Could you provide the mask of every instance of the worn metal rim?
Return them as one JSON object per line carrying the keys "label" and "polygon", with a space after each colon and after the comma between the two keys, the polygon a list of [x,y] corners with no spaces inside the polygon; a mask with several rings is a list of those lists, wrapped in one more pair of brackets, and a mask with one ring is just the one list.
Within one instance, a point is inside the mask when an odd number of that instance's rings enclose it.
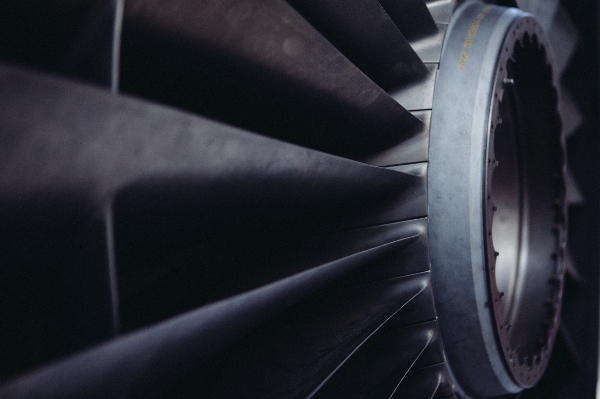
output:
{"label": "worn metal rim", "polygon": [[557,85],[548,44],[540,26],[531,15],[520,11],[474,1],[466,3],[455,12],[447,32],[435,89],[431,126],[429,189],[430,230],[432,277],[442,337],[449,366],[458,390],[465,396],[492,396],[518,392],[535,384],[544,372],[553,346],[560,315],[566,225],[564,191],[564,148],[558,111]]}

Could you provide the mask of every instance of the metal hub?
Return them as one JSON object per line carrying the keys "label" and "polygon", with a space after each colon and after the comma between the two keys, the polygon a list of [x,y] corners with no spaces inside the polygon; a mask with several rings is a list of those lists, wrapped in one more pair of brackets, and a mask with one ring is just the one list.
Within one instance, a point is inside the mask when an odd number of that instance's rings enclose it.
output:
{"label": "metal hub", "polygon": [[491,396],[513,393],[534,385],[541,377],[547,365],[557,331],[562,297],[566,231],[564,169],[565,160],[552,55],[542,29],[532,16],[521,11],[469,1],[457,10],[449,26],[440,63],[432,113],[429,182],[430,233],[432,273],[441,332],[449,367],[459,391],[465,396]]}

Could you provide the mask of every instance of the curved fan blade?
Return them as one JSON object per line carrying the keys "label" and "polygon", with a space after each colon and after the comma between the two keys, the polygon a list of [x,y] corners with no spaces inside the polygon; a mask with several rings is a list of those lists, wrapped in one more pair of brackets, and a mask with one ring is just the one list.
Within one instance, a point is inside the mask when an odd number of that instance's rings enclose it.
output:
{"label": "curved fan blade", "polygon": [[444,363],[418,369],[412,370],[399,385],[394,393],[390,398],[392,399],[411,398],[419,398],[428,399],[453,397],[453,390],[447,376]]}
{"label": "curved fan blade", "polygon": [[431,111],[415,111],[411,113],[423,122],[423,127],[415,132],[412,136],[408,137],[400,143],[375,153],[357,157],[357,160],[363,162],[374,165],[383,166],[424,162],[428,161],[430,118],[431,120]]}
{"label": "curved fan blade", "polygon": [[[309,21],[283,0],[121,0],[53,1],[30,10],[11,0],[4,16],[15,30],[14,15],[48,26],[48,49],[41,36],[21,29],[26,55],[19,58],[12,43],[1,58],[64,73],[203,115],[198,116],[11,67],[0,67],[0,264],[7,265],[0,280],[0,312],[5,316],[0,331],[2,397],[237,397],[428,397],[454,394],[447,379],[431,291],[427,225],[427,169],[430,108],[444,26],[455,3],[450,0],[426,1],[291,1]],[[336,155],[390,168],[371,167]]]}
{"label": "curved fan blade", "polygon": [[457,0],[425,0],[426,5],[432,16],[435,22],[439,24],[448,24],[453,11],[456,6]]}
{"label": "curved fan blade", "polygon": [[439,339],[437,335],[437,322],[428,322],[410,325],[414,321],[399,312],[379,330],[351,357],[347,360],[319,390],[315,396],[319,398],[346,397],[390,397],[398,385],[412,368],[419,368],[423,365],[433,365],[444,361],[441,351]]}
{"label": "curved fan blade", "polygon": [[[308,295],[355,269],[365,267],[406,244],[401,240],[373,248],[295,275],[257,289],[201,308],[197,310],[109,343],[0,387],[2,397],[47,397],[47,391],[53,392],[49,397],[64,398],[84,397],[93,394],[98,397],[154,397],[163,395],[166,388],[172,388],[217,354],[222,347],[247,331]],[[392,281],[388,289],[382,291],[374,304],[367,302],[363,311],[371,310],[371,324],[385,316],[391,303],[398,307],[424,289],[423,284],[402,284]],[[354,312],[361,308],[358,303],[346,303],[345,307]],[[356,302],[357,289],[352,289],[352,299]],[[345,323],[352,319],[347,316],[340,320]],[[245,387],[245,397],[252,397],[248,393]],[[369,330],[369,324],[365,321],[365,329]],[[223,355],[216,361],[221,363]]]}
{"label": "curved fan blade", "polygon": [[378,84],[385,88],[402,86],[423,79],[427,74],[427,70],[404,36],[377,0],[356,0],[341,2],[329,0],[313,0],[309,1],[295,0],[287,0],[330,41],[356,65]]}
{"label": "curved fan blade", "polygon": [[538,0],[516,0],[516,4],[523,10],[534,14],[539,21],[546,32],[550,32],[554,22],[556,13],[560,5],[560,0],[546,0],[542,1]]}
{"label": "curved fan blade", "polygon": [[0,5],[0,59],[6,62],[14,62],[87,80],[116,90],[118,82],[118,62],[120,38],[120,29],[123,0],[48,1],[31,3],[14,0],[5,0]]}
{"label": "curved fan blade", "polygon": [[554,17],[554,22],[551,26],[548,35],[549,39],[554,51],[556,62],[556,68],[558,75],[562,75],[571,60],[580,40],[579,34],[576,27],[563,6],[560,5]]}
{"label": "curved fan blade", "polygon": [[569,168],[567,168],[566,173],[566,177],[567,203],[571,206],[576,205],[581,205],[586,201],[582,193],[582,190],[580,189],[576,180]]}
{"label": "curved fan blade", "polygon": [[584,121],[584,115],[577,105],[569,89],[563,84],[561,87],[561,99],[560,106],[561,118],[563,125],[563,133],[567,141],[582,125]]}
{"label": "curved fan blade", "polygon": [[[216,362],[195,375],[196,381],[187,387],[190,397],[205,393],[214,398],[231,398],[243,396],[257,398],[308,397],[348,358],[352,358],[353,354],[391,317],[404,311],[406,315],[431,300],[427,272],[414,275],[364,284],[338,284],[320,292],[304,301],[254,332],[220,355]],[[426,318],[432,316],[424,307],[418,318]],[[377,267],[384,259],[380,259],[364,268]],[[211,378],[201,378],[205,373]]]}
{"label": "curved fan blade", "polygon": [[430,35],[435,35],[438,31],[436,24],[429,10],[423,0],[406,0],[402,1],[392,0],[378,0],[390,17],[398,27],[407,40],[412,41],[417,40]]}
{"label": "curved fan blade", "polygon": [[[1,69],[3,129],[1,155],[4,195],[8,198],[21,198],[46,191],[72,192],[95,203],[117,200],[132,201],[139,192],[160,193],[159,187],[165,183],[173,194],[182,184],[192,194],[195,181],[212,187],[210,191],[200,191],[207,205],[218,198],[237,193],[244,193],[245,204],[238,201],[217,202],[220,208],[231,207],[229,214],[212,215],[207,221],[221,224],[228,219],[241,227],[241,220],[266,225],[272,219],[280,217],[299,226],[317,226],[331,223],[344,228],[373,224],[425,215],[424,204],[418,209],[394,202],[400,198],[406,198],[405,185],[422,184],[422,177],[376,168],[256,136],[207,120],[118,97],[113,97],[101,91],[5,67]],[[285,209],[270,208],[272,217],[265,219],[265,215],[254,215],[251,210],[260,209],[276,198],[285,198]],[[348,204],[340,203],[330,209],[316,198],[336,198]],[[323,216],[305,220],[303,212],[326,206],[317,212]],[[267,196],[264,190],[270,187],[289,190],[288,195],[275,191]],[[313,186],[311,191],[303,191],[302,184]],[[171,177],[179,177],[172,182],[161,183]],[[173,195],[180,203],[186,198]],[[381,197],[369,190],[379,190]],[[352,219],[347,212],[356,213]],[[317,196],[311,201],[308,196]]]}
{"label": "curved fan blade", "polygon": [[335,154],[353,157],[372,153],[396,144],[422,128],[422,123],[406,111],[352,64],[283,0],[265,2],[245,1],[200,2],[189,0],[169,0],[141,1],[133,0],[126,3],[122,50],[122,90],[192,110],[264,134]]}
{"label": "curved fan blade", "polygon": [[566,275],[570,277],[576,284],[580,285],[585,284],[585,280],[582,275],[575,263],[571,254],[569,251],[567,251],[565,263],[566,271]]}
{"label": "curved fan blade", "polygon": [[[93,342],[109,336],[111,308],[115,326],[121,309],[121,324],[129,330],[186,310],[269,283],[341,256],[348,256],[374,238],[347,239],[343,245],[310,237],[338,230],[426,216],[425,164],[402,167],[397,171],[376,168],[261,137],[197,117],[105,93],[101,91],[4,67],[0,69],[0,108],[2,136],[0,150],[0,198],[3,221],[1,257],[4,264],[45,264],[49,274],[56,273],[57,286],[44,286],[47,274],[28,273],[25,280],[17,268],[2,280],[3,304],[18,321],[23,309],[45,316],[65,334],[64,345],[52,358],[90,344],[89,340],[73,345],[67,335],[82,335]],[[2,344],[15,348],[25,346],[38,331],[25,326],[9,333],[17,342],[5,338]],[[75,302],[78,309],[61,317],[64,300]],[[36,304],[40,295],[46,295],[50,312]],[[148,298],[161,298],[162,306],[147,308]],[[50,233],[54,241],[35,247]],[[103,321],[102,334],[89,332]],[[77,287],[70,287],[69,279],[82,279]],[[45,360],[35,357],[26,367]],[[28,298],[39,286],[44,287],[40,293]]]}

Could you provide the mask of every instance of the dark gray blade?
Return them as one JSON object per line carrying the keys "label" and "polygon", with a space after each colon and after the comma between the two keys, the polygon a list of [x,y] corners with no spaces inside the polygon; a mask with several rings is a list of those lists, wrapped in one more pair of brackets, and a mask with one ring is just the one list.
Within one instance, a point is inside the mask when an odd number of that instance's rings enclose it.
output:
{"label": "dark gray blade", "polygon": [[0,3],[0,58],[5,62],[14,62],[87,80],[116,90],[118,74],[118,59],[120,36],[120,18],[123,0],[84,0],[80,1],[58,0],[30,2],[29,1],[5,0]]}
{"label": "dark gray blade", "polygon": [[84,20],[85,27],[75,45],[60,65],[68,74],[80,78],[109,87],[113,92],[117,92],[119,87],[120,51],[123,10],[125,0],[97,0],[88,17]]}
{"label": "dark gray blade", "polygon": [[427,75],[427,70],[406,39],[377,0],[352,0],[343,2],[332,0],[286,0],[291,4],[316,28],[357,66],[379,85],[385,88],[402,86],[419,80]]}
{"label": "dark gray blade", "polygon": [[415,323],[435,314],[431,307],[424,301],[420,302],[422,312],[411,315],[400,312],[389,320],[366,341],[317,391],[313,398],[351,397],[356,398],[389,398],[399,384],[411,369],[439,363],[444,361],[437,329],[437,323],[433,319],[427,322]]}
{"label": "dark gray blade", "polygon": [[[422,127],[422,123],[398,104],[351,63],[292,8],[282,0],[274,0],[266,2],[225,0],[216,2],[200,2],[192,0],[133,0],[126,2],[122,49],[122,90],[154,99],[228,122],[256,132],[324,151],[353,158],[393,146]],[[423,67],[420,61],[399,61],[399,69],[419,74]]]}
{"label": "dark gray blade", "polygon": [[[397,240],[308,270],[248,292],[212,304],[108,343],[0,386],[0,396],[9,398],[74,398],[91,396],[101,398],[128,397],[172,397],[181,395],[182,383],[192,377],[195,384],[205,382],[200,397],[277,397],[304,392],[317,382],[314,378],[338,364],[340,356],[345,356],[386,319],[396,313],[412,309],[404,304],[423,303],[420,297],[432,303],[428,272],[370,284],[343,286],[333,290],[321,290],[350,272],[376,266],[383,259],[406,246],[404,240]],[[252,344],[261,344],[264,351],[284,350],[286,357],[261,352],[259,357],[245,355],[260,347],[241,341],[241,350],[221,351],[229,344],[263,323],[274,318],[258,336],[249,335]],[[317,339],[315,348],[295,352],[294,347],[280,346],[276,342],[287,338],[305,340],[311,330]],[[298,335],[294,328],[289,336],[277,334],[278,330],[289,328],[289,323],[274,317],[289,309],[283,318],[299,321],[305,333]],[[260,383],[259,387],[230,383],[236,379],[250,377],[257,372],[263,377],[260,381],[249,379],[249,383]],[[265,374],[263,368],[277,367],[277,360],[287,363],[280,371],[284,375]],[[254,367],[241,367],[242,373],[228,373],[227,366],[232,365],[236,368],[248,361],[259,364]],[[415,306],[411,315],[423,318],[430,314]],[[201,373],[213,373],[223,370],[224,378],[209,378]],[[298,373],[295,380],[285,370],[294,367]],[[309,313],[312,326],[301,313],[307,310],[317,310]],[[305,370],[306,362],[313,363],[314,370]],[[295,384],[281,392],[281,384]],[[314,330],[314,322],[321,323],[321,329]],[[198,387],[183,384],[184,390]],[[260,361],[265,355],[270,361]],[[341,334],[339,339],[330,333]],[[327,305],[330,298],[333,307]],[[198,369],[206,364],[207,369]]]}
{"label": "dark gray blade", "polygon": [[[121,324],[122,330],[127,331],[148,325],[178,313],[272,282],[290,275],[393,240],[418,236],[396,256],[389,262],[355,276],[353,280],[390,278],[407,271],[416,272],[427,270],[426,260],[416,258],[425,254],[423,236],[424,227],[422,222],[399,222],[389,226],[363,229],[355,234],[330,237],[330,234],[300,233],[294,229],[271,228],[265,231],[254,231],[250,234],[232,232],[226,237],[199,238],[199,233],[187,228],[180,232],[183,222],[179,218],[169,224],[152,227],[136,218],[133,229],[124,231],[117,230],[117,241],[127,249],[117,254],[120,264],[118,268]],[[190,241],[189,237],[197,241],[171,248],[164,243],[164,234],[148,234],[155,229],[168,232],[184,242]],[[147,250],[149,242],[156,250]]]}
{"label": "dark gray blade", "polygon": [[419,398],[425,399],[444,398],[452,397],[454,393],[451,382],[450,383],[444,362],[439,364],[420,368],[412,369],[406,376],[398,386],[396,390],[390,399]]}
{"label": "dark gray blade", "polygon": [[[442,361],[429,276],[427,232],[427,113],[410,114],[345,57],[284,1],[107,0],[78,2],[53,0],[54,5],[29,10],[14,2],[6,3],[18,14],[59,34],[47,36],[55,50],[47,60],[42,36],[23,30],[25,57],[16,61],[82,78],[117,89],[120,72],[124,90],[278,138],[350,158],[388,165],[409,164],[385,170],[256,135],[226,124],[71,83],[0,66],[0,264],[4,265],[0,282],[0,353],[0,397],[146,397],[343,397],[355,392],[392,394],[400,383],[432,378],[423,368]],[[380,83],[389,87],[415,83],[429,73],[380,4],[352,2],[331,12],[353,11],[346,32],[361,50],[355,62]],[[119,72],[120,18],[124,18],[123,70]],[[406,27],[408,34],[420,38],[428,24],[416,32]]]}
{"label": "dark gray blade", "polygon": [[[110,337],[114,330],[137,328],[194,308],[268,284],[307,269],[369,248],[374,238],[363,237],[334,242],[313,237],[346,229],[426,216],[426,164],[416,164],[402,172],[373,167],[266,138],[188,114],[118,96],[103,91],[2,66],[0,72],[0,172],[1,264],[13,266],[4,269],[0,289],[2,315],[6,315],[1,334],[6,367],[2,377]],[[420,235],[400,229],[408,234],[393,239]],[[157,306],[147,306],[158,299]]]}
{"label": "dark gray blade", "polygon": [[[426,214],[425,205],[406,206],[406,199],[416,195],[424,195],[425,168],[420,172],[402,173],[369,166],[251,134],[229,126],[166,108],[111,95],[103,91],[2,66],[0,70],[1,86],[3,144],[0,148],[0,193],[7,198],[21,198],[44,192],[74,193],[92,203],[99,204],[111,203],[115,200],[127,204],[143,193],[157,194],[163,185],[182,203],[187,199],[181,190],[201,196],[206,206],[230,207],[229,214],[207,215],[205,221],[225,226],[224,220],[234,221],[238,227],[241,219],[248,224],[267,225],[275,217],[312,228],[325,225],[348,228],[418,217]],[[324,216],[305,221],[303,212],[326,206],[320,199],[342,201],[330,209],[323,208],[317,213]],[[284,200],[281,209],[270,207],[270,217],[253,213],[278,198]],[[228,199],[228,195],[236,193],[243,196],[234,200]],[[212,190],[196,188],[198,184],[211,186]],[[263,192],[269,185],[273,185],[274,193]]]}
{"label": "dark gray blade", "polygon": [[424,37],[437,34],[438,30],[437,26],[426,5],[423,0],[379,0],[380,3],[408,41],[418,40]]}
{"label": "dark gray blade", "polygon": [[[287,397],[302,398],[311,397],[337,368],[349,358],[353,358],[378,332],[390,323],[404,324],[432,317],[433,311],[428,271],[377,282],[332,286],[292,308],[280,317],[251,334],[223,354],[207,372],[214,376],[207,382],[196,386],[197,393],[210,392],[209,397],[220,398],[252,397],[275,398]],[[377,267],[385,261],[383,257],[362,269]],[[395,364],[401,363],[402,359],[394,359]]]}

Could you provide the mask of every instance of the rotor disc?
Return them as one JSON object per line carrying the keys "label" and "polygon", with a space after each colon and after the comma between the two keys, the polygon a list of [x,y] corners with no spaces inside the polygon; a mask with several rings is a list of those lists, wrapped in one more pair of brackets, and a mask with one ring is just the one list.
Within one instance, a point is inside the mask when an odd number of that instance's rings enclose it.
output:
{"label": "rotor disc", "polygon": [[450,368],[460,387],[470,396],[492,396],[517,392],[536,383],[545,369],[558,327],[566,234],[564,167],[565,160],[558,106],[556,83],[549,46],[539,25],[530,15],[520,11],[473,2],[458,9],[448,29],[435,91],[430,144],[429,195],[432,276],[441,332]]}

